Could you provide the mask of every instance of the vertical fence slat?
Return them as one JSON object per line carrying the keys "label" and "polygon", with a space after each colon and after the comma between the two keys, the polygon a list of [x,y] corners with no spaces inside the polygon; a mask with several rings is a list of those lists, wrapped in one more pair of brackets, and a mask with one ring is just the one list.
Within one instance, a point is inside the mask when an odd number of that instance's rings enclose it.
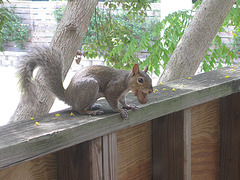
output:
{"label": "vertical fence slat", "polygon": [[99,180],[103,179],[103,165],[102,167],[103,161],[102,143],[102,137],[100,137],[95,139],[94,139],[90,141],[90,166],[90,179],[93,180]]}
{"label": "vertical fence slat", "polygon": [[152,155],[151,126],[151,121],[139,125],[121,130],[117,132],[117,152],[118,176],[118,180],[137,180],[135,179],[152,180]]}
{"label": "vertical fence slat", "polygon": [[117,180],[117,144],[116,133],[112,133],[107,135],[106,135],[102,137],[103,158],[103,179],[106,180]]}
{"label": "vertical fence slat", "polygon": [[83,143],[67,148],[62,150],[58,152],[58,178],[59,180],[72,179],[80,180],[81,179],[90,179],[90,157],[89,155],[90,141],[88,141]]}
{"label": "vertical fence slat", "polygon": [[191,108],[191,179],[219,179],[219,173],[220,151],[220,103],[219,99],[195,106]]}
{"label": "vertical fence slat", "polygon": [[179,111],[159,118],[152,121],[152,125],[153,159],[153,180],[160,180],[164,179],[169,180],[176,180],[174,179],[183,180],[184,178],[184,111]]}
{"label": "vertical fence slat", "polygon": [[238,93],[226,97],[221,99],[221,150],[220,171],[220,179],[223,180],[228,180],[239,179],[240,177],[240,93]]}
{"label": "vertical fence slat", "polygon": [[87,141],[82,143],[65,149],[58,152],[58,178],[59,180],[64,179],[62,180],[68,179],[81,180],[86,179],[95,180],[99,180],[103,179],[102,176],[102,137],[100,137],[89,141]]}
{"label": "vertical fence slat", "polygon": [[191,180],[191,109],[189,108],[184,110],[184,180]]}

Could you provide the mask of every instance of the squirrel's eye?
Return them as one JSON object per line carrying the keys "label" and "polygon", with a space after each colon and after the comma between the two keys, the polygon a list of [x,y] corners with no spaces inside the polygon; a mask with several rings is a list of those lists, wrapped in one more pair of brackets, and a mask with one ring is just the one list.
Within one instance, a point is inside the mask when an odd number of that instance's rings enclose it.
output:
{"label": "squirrel's eye", "polygon": [[138,78],[138,82],[140,83],[143,83],[143,78]]}

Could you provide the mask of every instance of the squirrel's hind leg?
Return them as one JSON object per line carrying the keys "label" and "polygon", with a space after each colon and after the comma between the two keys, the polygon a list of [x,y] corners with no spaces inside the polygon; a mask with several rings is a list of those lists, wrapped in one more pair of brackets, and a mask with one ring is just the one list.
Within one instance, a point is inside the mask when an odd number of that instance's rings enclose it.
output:
{"label": "squirrel's hind leg", "polygon": [[100,115],[104,114],[104,111],[98,110],[83,110],[79,113],[83,114],[92,115],[96,116],[94,115]]}
{"label": "squirrel's hind leg", "polygon": [[93,105],[87,108],[87,110],[92,110],[92,111],[101,109],[102,107],[102,105],[100,104],[94,103]]}
{"label": "squirrel's hind leg", "polygon": [[97,81],[93,78],[85,78],[83,79],[76,79],[72,81],[66,91],[69,93],[70,100],[69,104],[73,107],[73,109],[77,111],[81,114],[95,115],[99,115],[104,113],[103,111],[97,110],[93,111],[92,109],[88,110],[87,108],[91,107],[96,101],[98,97],[99,91],[99,85]]}

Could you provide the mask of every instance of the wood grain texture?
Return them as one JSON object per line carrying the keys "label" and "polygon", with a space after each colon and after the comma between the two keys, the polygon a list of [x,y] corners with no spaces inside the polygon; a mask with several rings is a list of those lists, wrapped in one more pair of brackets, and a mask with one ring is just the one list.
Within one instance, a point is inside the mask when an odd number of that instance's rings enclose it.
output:
{"label": "wood grain texture", "polygon": [[91,175],[91,171],[90,154],[90,141],[88,141],[62,150],[58,152],[57,151],[58,157],[57,163],[58,175],[58,179],[61,180],[71,179],[78,180],[85,180],[90,179]]}
{"label": "wood grain texture", "polygon": [[226,97],[221,99],[221,155],[220,176],[220,180],[235,180],[240,179],[240,93],[238,93]]}
{"label": "wood grain texture", "polygon": [[192,179],[197,180],[209,179],[215,180],[219,179],[219,174],[220,152],[220,100],[215,100],[201,105],[199,105],[191,108],[191,175]]}
{"label": "wood grain texture", "polygon": [[59,179],[63,179],[96,180],[117,180],[117,151],[116,134],[112,133],[98,138],[93,139],[93,140],[82,143],[69,148],[67,148],[58,152],[58,173]]}
{"label": "wood grain texture", "polygon": [[118,179],[121,180],[148,180],[152,179],[152,155],[151,126],[151,122],[147,122],[140,125],[133,127],[128,128],[117,132],[117,163]]}
{"label": "wood grain texture", "polygon": [[106,135],[102,137],[103,161],[103,179],[106,180],[116,180],[118,179],[117,172],[117,142],[116,133],[112,133],[107,135]]}
{"label": "wood grain texture", "polygon": [[57,155],[56,153],[52,153],[42,157],[16,165],[6,169],[0,170],[0,179],[3,180],[31,180],[35,179],[42,180],[50,179],[54,180],[58,178],[57,173]]}
{"label": "wood grain texture", "polygon": [[[128,102],[139,105],[139,110],[136,112],[129,111],[129,117],[128,121],[123,121],[118,113],[114,113],[106,103],[106,101],[99,101],[104,107],[105,114],[100,116],[92,116],[76,115],[73,117],[70,116],[71,110],[59,111],[60,117],[56,117],[54,113],[49,114],[34,118],[34,121],[19,122],[0,127],[0,169],[6,168],[15,164],[45,155],[98,137],[149,121],[153,119],[197,105],[235,93],[240,91],[240,69],[236,64],[233,72],[230,67],[228,67],[195,76],[192,76],[192,80],[186,79],[181,79],[156,87],[159,91],[150,95],[148,104],[140,105],[138,103],[135,97],[131,94],[127,95]],[[36,127],[35,121],[38,121],[40,125]],[[167,91],[161,91],[162,88],[167,88]],[[171,91],[171,88],[175,88],[177,91]],[[224,78],[227,74],[231,78]],[[181,83],[186,86],[181,87]]]}
{"label": "wood grain texture", "polygon": [[153,152],[153,180],[183,180],[184,178],[184,111],[180,111],[162,117],[157,119],[153,120],[152,124]]}
{"label": "wood grain texture", "polygon": [[184,144],[184,180],[191,180],[191,109],[189,108],[190,109],[185,109],[183,113],[184,113],[184,130],[183,128],[184,134],[184,140],[183,138]]}
{"label": "wood grain texture", "polygon": [[90,164],[90,180],[99,180],[104,179],[103,176],[103,160],[102,137],[98,137],[100,138],[96,138],[90,141],[90,146],[89,150],[90,150],[89,154]]}

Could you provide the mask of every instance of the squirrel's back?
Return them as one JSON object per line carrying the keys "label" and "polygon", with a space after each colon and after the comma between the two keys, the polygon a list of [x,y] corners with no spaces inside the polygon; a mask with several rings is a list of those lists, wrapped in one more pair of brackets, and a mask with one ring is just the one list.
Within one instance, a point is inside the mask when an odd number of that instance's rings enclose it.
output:
{"label": "squirrel's back", "polygon": [[107,66],[99,65],[94,65],[86,67],[84,69],[80,70],[75,74],[73,79],[71,80],[76,80],[81,79],[85,77],[89,78],[89,77],[93,78],[98,81],[100,90],[101,91],[106,88],[107,85],[110,81],[117,82],[120,80],[124,81],[125,78],[129,75],[130,71],[126,70],[120,70],[112,68]]}

